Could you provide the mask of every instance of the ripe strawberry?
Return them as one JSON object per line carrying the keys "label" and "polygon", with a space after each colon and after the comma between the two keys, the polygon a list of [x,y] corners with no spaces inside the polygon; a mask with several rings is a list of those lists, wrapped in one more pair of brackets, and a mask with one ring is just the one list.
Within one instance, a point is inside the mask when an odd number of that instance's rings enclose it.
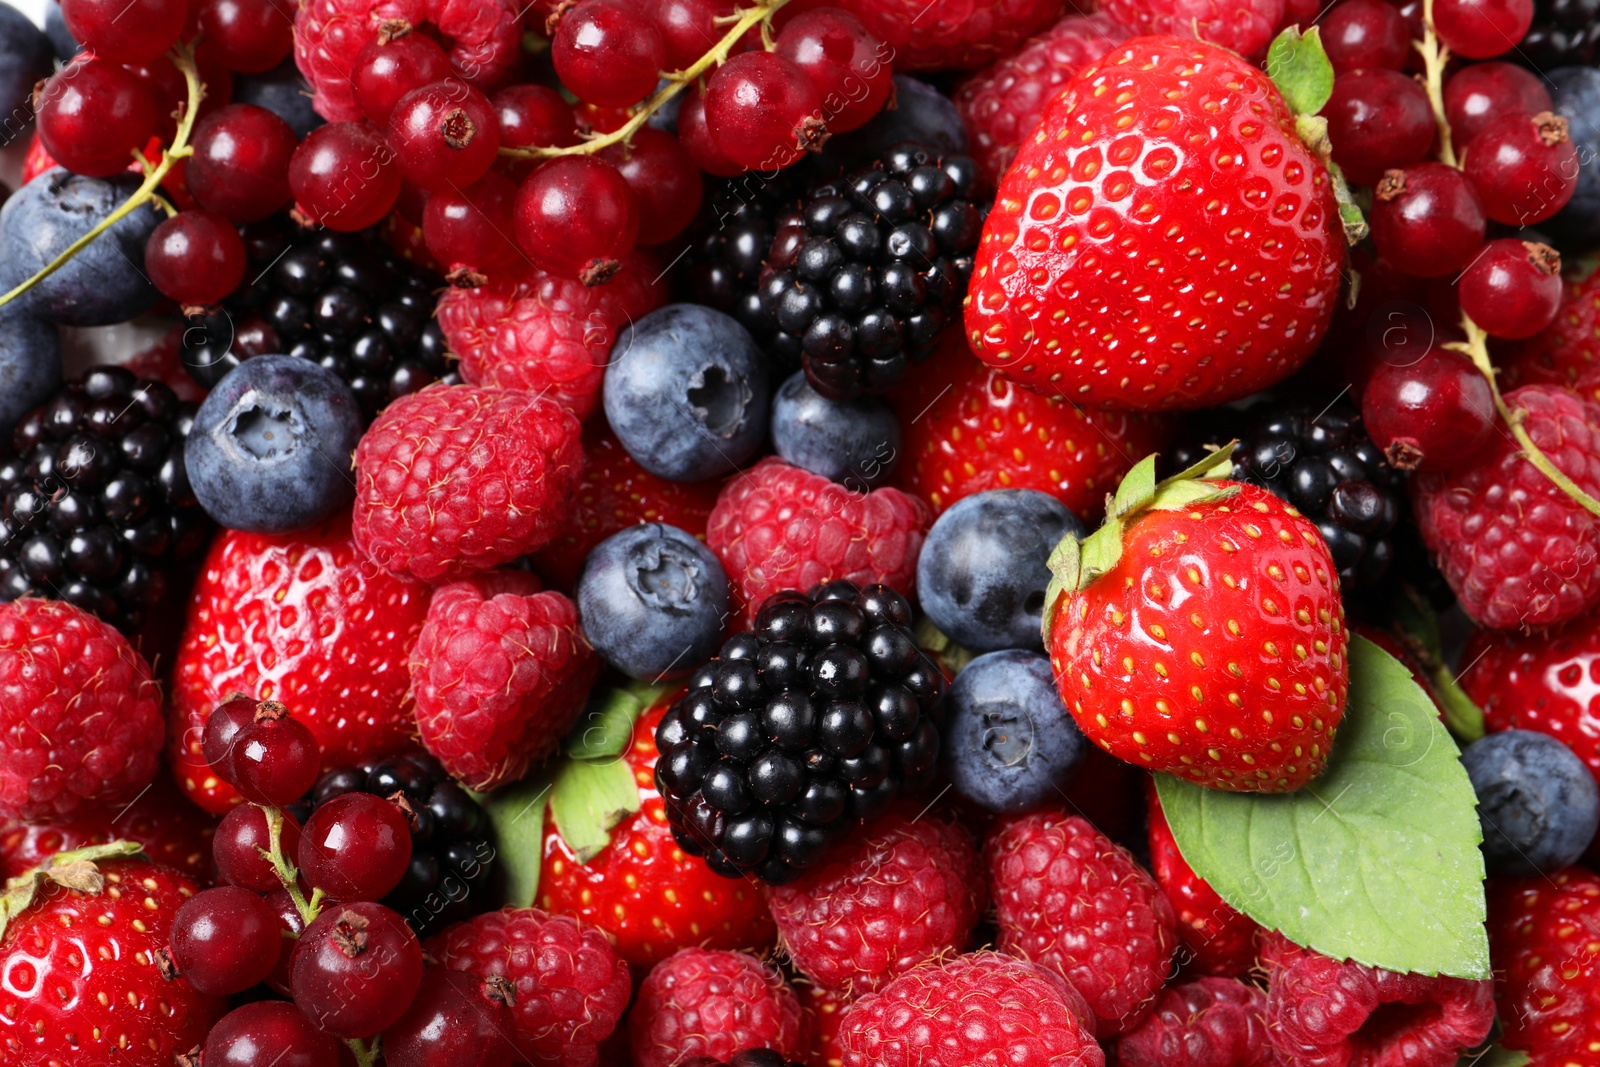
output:
{"label": "ripe strawberry", "polygon": [[1504,343],[1495,350],[1501,386],[1506,389],[1537,383],[1565,386],[1600,402],[1600,270],[1581,279],[1569,280],[1564,287],[1560,306],[1555,320],[1541,332],[1524,341]]}
{"label": "ripe strawberry", "polygon": [[655,727],[671,705],[670,698],[658,698],[636,723],[622,756],[637,781],[641,807],[611,830],[608,843],[599,852],[581,859],[561,836],[552,813],[546,814],[538,904],[551,913],[572,915],[609,933],[621,956],[642,971],[686,946],[763,951],[773,944],[773,924],[759,885],[717,876],[700,860],[682,853],[668,825],[664,802],[653,784],[657,753]]}
{"label": "ripe strawberry", "polygon": [[1148,790],[1149,846],[1153,875],[1177,913],[1177,930],[1185,948],[1179,957],[1189,971],[1208,976],[1244,978],[1255,964],[1259,936],[1265,932],[1258,924],[1229,905],[1183,860],[1152,785]]}
{"label": "ripe strawberry", "polygon": [[1503,1046],[1525,1051],[1535,1065],[1587,1065],[1595,1063],[1600,1043],[1600,875],[1575,866],[1548,877],[1492,882],[1489,888],[1489,934]]}
{"label": "ripe strawberry", "polygon": [[970,69],[981,67],[1014,50],[1022,41],[1060,19],[1064,8],[1062,0],[826,0],[827,5],[840,7],[857,16],[872,34],[887,45],[889,53],[881,58],[892,61],[895,71]]}
{"label": "ripe strawberry", "polygon": [[1026,488],[1050,493],[1087,520],[1102,514],[1105,496],[1136,461],[1163,447],[1168,437],[1166,425],[1148,416],[1085,410],[1067,401],[1056,391],[1023,389],[974,357],[962,334],[950,330],[924,373],[909,376],[894,397],[901,419],[906,454],[895,476],[898,485],[929,503],[936,515],[963,497],[991,489]]}
{"label": "ripe strawberry", "polygon": [[966,306],[965,326],[974,351],[1014,380],[1058,391],[1073,402],[1131,411],[1207,407],[1252,393],[1287,376],[1309,357],[1327,328],[1337,296],[1343,243],[1328,171],[1294,133],[1294,117],[1264,73],[1225,49],[1190,39],[1149,37],[1132,39],[1071,79],[1013,162],[986,223]]}
{"label": "ripe strawberry", "polygon": [[811,1053],[807,1061],[809,1067],[842,1067],[843,1051],[840,1041],[840,1030],[845,1010],[851,1002],[851,998],[809,984],[797,987],[797,992],[810,1017],[813,1030]]}
{"label": "ripe strawberry", "polygon": [[1142,461],[1119,487],[1115,516],[1080,546],[1069,537],[1051,559],[1058,576],[1047,593],[1046,642],[1062,698],[1086,736],[1117,758],[1214,788],[1279,793],[1299,789],[1323,770],[1344,711],[1347,686],[1346,635],[1334,561],[1317,528],[1281,499],[1252,485],[1196,480],[1195,469],[1157,485],[1152,461]]}
{"label": "ripe strawberry", "polygon": [[224,998],[198,995],[182,977],[162,978],[157,955],[167,947],[175,912],[198,888],[191,879],[169,868],[125,857],[137,848],[124,842],[58,854],[32,875],[9,886],[7,907],[0,916],[0,1062],[19,1067],[110,1067],[172,1067],[175,1057],[197,1046],[228,1005]]}
{"label": "ripe strawberry", "polygon": [[402,751],[413,744],[407,657],[426,617],[430,590],[418,581],[385,573],[360,557],[352,541],[348,518],[342,517],[314,529],[286,536],[225,531],[214,543],[192,595],[187,624],[175,662],[169,737],[169,764],[187,797],[212,814],[223,814],[239,800],[236,791],[213,773],[200,755],[204,721],[225,696],[235,691],[287,703],[319,739],[325,768],[352,765]]}
{"label": "ripe strawberry", "polygon": [[1102,7],[1107,14],[1141,34],[1170,34],[1190,38],[1196,37],[1245,56],[1254,56],[1263,51],[1284,20],[1286,0],[1106,0]]}

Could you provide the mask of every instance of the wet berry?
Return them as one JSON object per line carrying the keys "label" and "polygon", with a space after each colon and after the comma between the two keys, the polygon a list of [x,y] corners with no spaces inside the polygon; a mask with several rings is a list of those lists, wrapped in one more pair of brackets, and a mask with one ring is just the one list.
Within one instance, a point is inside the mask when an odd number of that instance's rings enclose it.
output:
{"label": "wet berry", "polygon": [[196,209],[165,219],[152,233],[145,248],[145,269],[152,282],[164,296],[184,306],[205,306],[218,303],[235,289],[243,278],[246,262],[245,248],[237,230],[227,217],[215,211]]}
{"label": "wet berry", "polygon": [[340,1038],[369,1038],[399,1019],[416,993],[422,977],[422,956],[417,937],[397,914],[385,906],[369,902],[331,905],[300,934],[290,973],[295,1004],[322,1029]]}
{"label": "wet berry", "polygon": [[1547,111],[1531,116],[1524,114],[1503,114],[1487,123],[1467,146],[1462,168],[1482,198],[1485,213],[1493,220],[1515,226],[1533,225],[1551,217],[1570,201],[1578,183],[1579,157],[1568,130],[1568,121]]}
{"label": "wet berry", "polygon": [[1551,97],[1543,82],[1524,68],[1504,62],[1494,61],[1464,66],[1448,78],[1443,88],[1443,99],[1447,117],[1456,145],[1465,146],[1493,119],[1502,115],[1535,114],[1551,110]]}
{"label": "wet berry", "polygon": [[250,104],[232,104],[201,120],[194,139],[194,154],[186,163],[185,178],[189,188],[201,205],[238,223],[260,220],[282,209],[292,196],[286,172],[299,142],[289,124],[272,111]]}
{"label": "wet berry", "polygon": [[403,178],[394,163],[394,152],[373,127],[352,121],[326,124],[312,131],[297,148],[289,165],[289,184],[298,208],[310,219],[336,231],[347,232],[363,229],[380,220],[395,205]]}
{"label": "wet berry", "polygon": [[1462,311],[1491,336],[1510,339],[1526,338],[1542,330],[1554,320],[1561,300],[1560,256],[1547,245],[1513,239],[1492,240],[1461,276],[1459,290]]}
{"label": "wet berry", "polygon": [[[270,833],[266,815],[261,808],[252,804],[243,804],[230,810],[218,827],[213,840],[212,851],[219,879],[225,883],[264,893],[281,888],[282,884],[274,866],[261,852],[270,848]],[[300,823],[292,816],[286,814],[281,825],[279,845],[282,853],[292,861],[297,854],[301,833]]]}
{"label": "wet berry", "polygon": [[1431,162],[1387,172],[1378,184],[1370,220],[1373,240],[1382,258],[1401,271],[1419,277],[1439,277],[1455,273],[1467,265],[1482,245],[1487,222],[1482,202],[1472,183],[1459,169]]}
{"label": "wet berry", "polygon": [[397,886],[405,875],[411,858],[410,821],[398,802],[358,791],[335,797],[317,808],[305,822],[297,855],[301,876],[336,901],[377,901]]}
{"label": "wet berry", "polygon": [[106,177],[126,170],[134,161],[133,150],[143,149],[158,130],[159,111],[149,83],[134,73],[109,60],[93,55],[75,60],[49,78],[39,96],[36,116],[38,137],[53,159],[74,173],[91,177]]}
{"label": "wet berry", "polygon": [[1335,79],[1332,96],[1321,112],[1328,120],[1328,132],[1333,145],[1333,157],[1353,184],[1374,186],[1388,169],[1405,167],[1428,158],[1434,136],[1435,123],[1426,92],[1415,80],[1396,70],[1372,69],[1343,73]]}
{"label": "wet berry", "polygon": [[774,53],[748,52],[734,56],[717,70],[705,86],[705,120],[718,150],[736,165],[770,172],[798,161],[807,150],[820,147],[828,131],[821,112],[822,96],[799,63]]}
{"label": "wet berry", "polygon": [[357,56],[350,78],[355,98],[366,118],[381,128],[387,128],[394,109],[403,96],[415,89],[451,78],[453,72],[448,56],[438,42],[425,33],[409,32],[396,36],[380,32]]}
{"label": "wet berry", "polygon": [[580,277],[588,284],[602,284],[620,268],[620,260],[634,247],[640,227],[638,202],[623,175],[611,163],[589,156],[561,156],[540,166],[521,184],[515,206],[516,237],[522,248],[542,269],[569,277]]}
{"label": "wet berry", "polygon": [[410,91],[396,104],[389,119],[388,142],[394,148],[400,172],[406,180],[428,191],[462,187],[477,182],[495,161],[499,145],[499,126],[493,107],[485,95],[459,79],[449,78]]}
{"label": "wet berry", "polygon": [[173,921],[170,954],[179,974],[199,992],[215,995],[237,994],[264,980],[272,972],[286,943],[280,935],[279,919],[262,897],[247,889],[232,885],[205,890],[186,901],[179,909]]}
{"label": "wet berry", "polygon": [[666,62],[666,48],[660,31],[645,6],[601,0],[586,0],[562,15],[552,42],[551,57],[561,82],[582,101],[603,107],[628,107],[651,93]]}
{"label": "wet berry", "polygon": [[1464,355],[1435,346],[1419,357],[1380,364],[1372,373],[1361,399],[1364,421],[1374,443],[1381,448],[1392,466],[1405,470],[1436,471],[1464,465],[1474,458],[1493,436],[1495,415],[1489,383]]}

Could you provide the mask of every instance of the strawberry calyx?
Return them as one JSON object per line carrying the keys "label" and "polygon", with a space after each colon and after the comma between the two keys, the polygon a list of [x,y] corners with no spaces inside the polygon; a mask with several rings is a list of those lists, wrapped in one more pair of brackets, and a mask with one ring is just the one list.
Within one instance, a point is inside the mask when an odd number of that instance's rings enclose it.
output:
{"label": "strawberry calyx", "polygon": [[55,853],[31,870],[7,880],[0,894],[0,939],[4,934],[10,922],[29,908],[45,885],[55,885],[89,895],[98,895],[104,888],[105,878],[96,865],[103,860],[142,857],[142,845],[137,841],[118,840]]}
{"label": "strawberry calyx", "polygon": [[1157,455],[1149,455],[1131,469],[1107,501],[1105,524],[1081,540],[1069,533],[1057,545],[1046,562],[1052,576],[1047,586],[1041,629],[1048,648],[1055,615],[1063,594],[1083,590],[1118,564],[1123,550],[1123,531],[1129,521],[1148,510],[1179,510],[1200,503],[1224,499],[1238,493],[1238,486],[1215,484],[1232,474],[1231,456],[1237,442],[1230,442],[1190,467],[1160,482],[1155,475]]}
{"label": "strawberry calyx", "polygon": [[1341,169],[1331,159],[1332,146],[1328,134],[1328,122],[1319,113],[1331,97],[1334,83],[1334,71],[1321,41],[1319,27],[1313,26],[1304,32],[1293,25],[1280,33],[1269,47],[1266,63],[1268,75],[1295,116],[1297,134],[1308,149],[1321,159],[1330,174],[1344,236],[1352,247],[1368,235],[1369,227],[1360,208],[1355,202]]}

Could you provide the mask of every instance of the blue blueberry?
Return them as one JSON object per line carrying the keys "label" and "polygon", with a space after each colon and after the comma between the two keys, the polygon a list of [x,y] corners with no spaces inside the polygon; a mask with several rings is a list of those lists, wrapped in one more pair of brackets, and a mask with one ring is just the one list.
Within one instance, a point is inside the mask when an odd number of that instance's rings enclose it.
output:
{"label": "blue blueberry", "polygon": [[945,699],[944,757],[949,780],[956,794],[986,811],[1004,814],[1025,812],[1057,799],[1070,783],[1087,751],[1087,742],[1059,697],[1047,656],[1020,650],[1003,650],[976,657],[958,674]]}
{"label": "blue blueberry", "polygon": [[[96,326],[124,322],[152,308],[160,295],[142,271],[146,239],[165,216],[149,203],[133,210],[75,255],[67,264],[18,299],[34,316],[59,325]],[[0,291],[9,290],[43,268],[72,243],[110,215],[141,183],[131,174],[105,179],[82,177],[56,167],[40,175],[10,197],[0,211]]]}
{"label": "blue blueberry", "polygon": [[59,335],[56,327],[34,318],[14,303],[0,307],[0,440],[9,441],[15,423],[26,413],[46,401],[61,386],[62,376]]}
{"label": "blue blueberry", "polygon": [[274,112],[284,119],[301,140],[313,129],[325,123],[325,119],[313,110],[310,88],[290,55],[276,66],[260,74],[234,74],[231,102],[253,104]]}
{"label": "blue blueberry", "polygon": [[772,436],[776,452],[788,463],[853,487],[873,487],[887,480],[897,463],[903,442],[898,418],[892,408],[879,398],[867,396],[843,401],[827,399],[810,386],[803,372],[796,372],[781,385],[774,397],[771,419]]}
{"label": "blue blueberry", "polygon": [[282,532],[305,528],[332,516],[351,502],[354,492],[349,460],[362,431],[359,406],[350,388],[338,375],[309,360],[287,355],[263,355],[244,361],[222,378],[201,405],[186,443],[185,459],[191,485],[204,510],[223,527],[256,532]]}
{"label": "blue blueberry", "polygon": [[1568,67],[1552,70],[1546,75],[1555,113],[1568,120],[1570,134],[1578,154],[1579,174],[1577,187],[1570,202],[1548,222],[1542,225],[1554,238],[1562,251],[1587,252],[1600,242],[1600,70],[1590,67]]}
{"label": "blue blueberry", "polygon": [[905,141],[917,142],[939,155],[965,155],[968,144],[963,121],[949,98],[925,82],[897,73],[893,78],[896,108],[886,108],[859,129],[831,137],[816,158],[818,172],[836,171],[841,166],[849,167],[880,159],[892,145]]}
{"label": "blue blueberry", "polygon": [[59,0],[49,0],[45,14],[44,29],[56,56],[63,61],[68,60],[82,50],[82,46],[73,36],[66,24]]}
{"label": "blue blueberry", "polygon": [[1006,648],[1042,649],[1041,615],[1050,574],[1046,565],[1049,555],[1065,534],[1082,535],[1082,525],[1063,503],[1035,489],[990,490],[960,499],[940,516],[930,531],[920,553],[917,572],[918,594],[927,617],[953,641],[981,653]]}
{"label": "blue blueberry", "polygon": [[672,481],[694,481],[731,473],[758,451],[766,432],[770,387],[763,357],[749,333],[732,317],[702,305],[677,304],[658,309],[630,326],[619,338],[604,380],[604,405],[608,421],[625,449],[647,471]]}
{"label": "blue blueberry", "polygon": [[0,2],[0,119],[8,133],[26,120],[31,113],[31,93],[36,82],[52,74],[54,53],[50,39],[26,16],[10,5]]}
{"label": "blue blueberry", "polygon": [[637,524],[606,539],[592,550],[578,579],[575,596],[586,638],[608,664],[631,677],[653,681],[688,674],[716,652],[729,604],[729,583],[719,560],[702,542],[679,528],[663,524]]}
{"label": "blue blueberry", "polygon": [[1562,742],[1546,734],[1524,730],[1509,730],[1487,736],[1466,747],[1461,758],[1478,798],[1486,865],[1491,875],[1527,876],[1552,873],[1577,861],[1585,851],[1600,824],[1600,792],[1584,763]]}

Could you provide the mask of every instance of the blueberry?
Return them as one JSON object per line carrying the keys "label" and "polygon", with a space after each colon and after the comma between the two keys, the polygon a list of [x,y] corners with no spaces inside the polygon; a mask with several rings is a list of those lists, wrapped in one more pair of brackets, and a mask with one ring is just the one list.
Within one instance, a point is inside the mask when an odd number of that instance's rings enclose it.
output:
{"label": "blueberry", "polygon": [[632,324],[620,337],[604,379],[604,407],[612,428],[628,453],[650,473],[672,481],[694,481],[731,473],[759,450],[766,428],[770,389],[763,356],[746,329],[730,316],[700,305],[676,304],[659,309]]}
{"label": "blueberry", "polygon": [[26,413],[46,401],[62,384],[62,369],[57,327],[34,318],[12,303],[0,307],[0,440],[10,441],[13,426]]}
{"label": "blueberry", "polygon": [[1038,490],[990,490],[961,499],[943,513],[930,530],[918,559],[918,593],[928,619],[957,643],[981,653],[1006,648],[1041,649],[1041,616],[1049,573],[1045,562],[1064,534],[1082,535],[1082,526],[1062,503]]}
{"label": "blueberry", "polygon": [[640,524],[619,532],[599,544],[589,555],[578,581],[575,594],[586,638],[607,663],[631,677],[653,681],[687,674],[716,651],[729,600],[729,584],[720,562],[703,543],[679,528],[662,524]]}
{"label": "blueberry", "polygon": [[1600,83],[1600,70],[1584,65],[1551,70],[1546,77],[1550,89],[1554,113],[1569,120],[1569,132],[1579,159],[1578,185],[1571,199],[1544,227],[1563,251],[1587,251],[1600,242]]}
{"label": "blueberry", "polygon": [[859,129],[831,137],[817,158],[818,169],[835,171],[878,160],[895,144],[906,141],[919,142],[936,155],[962,155],[968,151],[964,124],[950,99],[926,82],[897,73],[893,78],[895,107],[883,110]]}
{"label": "blueberry", "polygon": [[59,0],[48,0],[44,22],[44,31],[53,48],[56,57],[64,61],[69,60],[83,48],[73,36],[66,24]]}
{"label": "blueberry", "polygon": [[256,532],[285,532],[316,524],[349,505],[354,493],[349,460],[361,433],[361,416],[353,393],[345,382],[321,366],[293,356],[267,355],[246,360],[224,377],[201,405],[185,447],[185,461],[193,488],[204,510],[223,527]]}
{"label": "blueberry", "polygon": [[[95,326],[122,323],[152,308],[159,295],[142,271],[146,239],[165,216],[152,204],[135,209],[75,255],[65,266],[30,289],[18,301],[35,316],[60,325]],[[75,176],[60,168],[52,168],[16,192],[0,210],[0,290],[8,290],[33,275],[110,214],[137,189],[141,181],[131,174],[102,179]]]}
{"label": "blueberry", "polygon": [[234,74],[231,102],[253,104],[274,112],[284,119],[299,138],[304,139],[311,130],[324,124],[325,120],[313,110],[311,89],[298,69],[291,54],[275,67],[258,74]]}
{"label": "blueberry", "polygon": [[1600,826],[1600,798],[1595,781],[1583,762],[1563,742],[1543,733],[1515,729],[1492,734],[1468,746],[1461,757],[1478,798],[1486,866],[1491,875],[1526,876],[1552,873],[1579,860]]}
{"label": "blueberry", "polygon": [[996,813],[1023,813],[1056,797],[1070,783],[1087,750],[1087,744],[1058,695],[1048,659],[1040,653],[1006,649],[977,657],[955,678],[945,702],[945,759],[949,779],[956,793],[982,809]]}
{"label": "blueberry", "polygon": [[823,397],[807,381],[803,372],[796,372],[781,385],[774,397],[771,420],[773,443],[778,454],[789,463],[854,488],[869,488],[884,482],[892,472],[901,452],[902,438],[898,419],[890,406],[878,398],[865,396],[850,400],[834,400]]}
{"label": "blueberry", "polygon": [[14,7],[0,2],[0,113],[9,119],[30,114],[31,93],[36,82],[52,74],[54,50],[50,39],[29,19]]}

